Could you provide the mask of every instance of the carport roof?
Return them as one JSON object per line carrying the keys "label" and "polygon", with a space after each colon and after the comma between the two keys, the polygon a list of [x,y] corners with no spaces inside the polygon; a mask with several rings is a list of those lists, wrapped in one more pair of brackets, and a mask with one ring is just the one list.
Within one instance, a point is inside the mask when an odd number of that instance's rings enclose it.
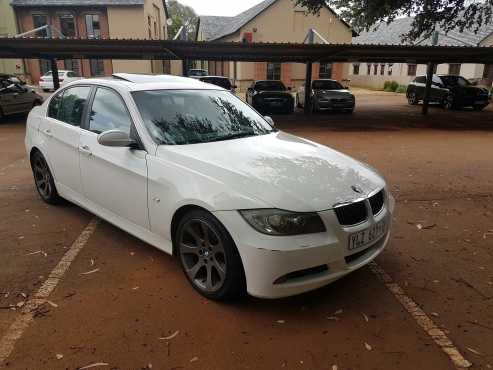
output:
{"label": "carport roof", "polygon": [[19,7],[26,6],[118,6],[139,5],[143,5],[145,0],[11,0],[11,5]]}
{"label": "carport roof", "polygon": [[493,47],[422,46],[388,45],[322,44],[256,43],[251,44],[218,42],[195,42],[160,40],[78,39],[9,38],[0,38],[0,58],[10,58],[77,59],[90,58],[113,59],[137,59],[141,60],[158,59],[178,59],[240,61],[311,62],[362,62],[449,63],[493,63]]}

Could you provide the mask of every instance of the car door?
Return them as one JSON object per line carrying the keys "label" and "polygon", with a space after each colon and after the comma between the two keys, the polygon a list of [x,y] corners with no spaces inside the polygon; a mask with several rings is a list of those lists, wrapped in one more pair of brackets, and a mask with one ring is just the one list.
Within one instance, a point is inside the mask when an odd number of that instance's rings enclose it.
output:
{"label": "car door", "polygon": [[79,198],[82,194],[79,164],[79,139],[81,131],[80,126],[86,110],[91,90],[91,86],[75,86],[63,90],[55,94],[50,100],[47,112],[47,116],[41,120],[40,127],[40,133],[43,137],[43,152],[47,158],[49,163],[59,191],[61,194],[70,198]]}
{"label": "car door", "polygon": [[98,87],[94,93],[86,122],[81,133],[79,150],[80,154],[80,171],[84,195],[90,202],[96,213],[109,213],[110,217],[116,217],[119,221],[124,220],[144,228],[149,229],[147,202],[147,174],[146,151],[124,147],[114,147],[104,146],[98,143],[98,134],[110,130],[118,129],[127,133],[132,136],[136,135],[132,120],[125,103],[121,96],[114,90],[104,87]]}
{"label": "car door", "polygon": [[24,112],[29,111],[32,106],[32,101],[26,93],[26,89],[18,85],[6,80],[0,93],[0,103],[2,111],[5,114],[21,113]]}
{"label": "car door", "polygon": [[445,98],[449,91],[445,86],[443,82],[440,78],[439,76],[433,76],[431,94],[431,100],[435,101],[436,102],[442,102]]}

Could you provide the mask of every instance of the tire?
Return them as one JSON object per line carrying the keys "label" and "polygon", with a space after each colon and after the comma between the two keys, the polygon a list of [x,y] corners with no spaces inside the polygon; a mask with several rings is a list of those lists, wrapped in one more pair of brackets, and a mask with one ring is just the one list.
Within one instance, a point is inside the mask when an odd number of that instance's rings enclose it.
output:
{"label": "tire", "polygon": [[453,110],[457,108],[455,103],[453,95],[448,95],[444,97],[442,104],[443,107],[448,110]]}
{"label": "tire", "polygon": [[0,121],[3,120],[4,116],[5,117],[2,111],[2,109],[0,109]]}
{"label": "tire", "polygon": [[193,288],[206,298],[217,300],[229,300],[241,297],[246,293],[246,284],[242,262],[235,244],[225,227],[211,214],[203,210],[195,210],[186,214],[180,221],[178,225],[175,240],[175,244],[180,262],[185,275]]}
{"label": "tire", "polygon": [[63,200],[59,195],[55,185],[54,180],[48,165],[43,155],[38,150],[32,155],[31,162],[31,166],[32,170],[36,188],[38,193],[45,202],[53,205],[60,204]]}
{"label": "tire", "polygon": [[419,103],[419,99],[417,97],[416,93],[413,91],[409,93],[407,97],[409,105],[417,105]]}

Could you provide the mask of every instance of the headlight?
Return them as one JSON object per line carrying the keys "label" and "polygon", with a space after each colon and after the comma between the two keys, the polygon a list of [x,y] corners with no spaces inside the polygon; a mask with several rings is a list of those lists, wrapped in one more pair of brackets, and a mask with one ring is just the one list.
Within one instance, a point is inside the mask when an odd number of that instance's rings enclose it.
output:
{"label": "headlight", "polygon": [[239,212],[243,217],[253,228],[262,233],[270,235],[294,235],[316,233],[325,232],[326,229],[320,217],[317,213],[297,213],[274,209],[257,209],[255,210],[243,210]]}

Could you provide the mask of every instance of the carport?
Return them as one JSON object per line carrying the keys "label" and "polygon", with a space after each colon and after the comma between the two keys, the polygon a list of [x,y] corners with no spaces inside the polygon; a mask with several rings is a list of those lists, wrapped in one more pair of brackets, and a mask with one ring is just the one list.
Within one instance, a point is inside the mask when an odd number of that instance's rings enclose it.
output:
{"label": "carport", "polygon": [[[431,78],[435,65],[443,63],[472,63],[489,64],[493,63],[493,47],[422,46],[390,45],[323,44],[271,43],[257,43],[249,44],[225,42],[204,42],[122,39],[88,39],[0,38],[0,58],[38,58],[51,60],[52,71],[57,71],[56,59],[86,59],[182,60],[185,67],[190,60],[265,62],[294,62],[306,64],[306,84],[310,86],[312,63],[318,62],[353,62],[404,63],[427,64],[427,82],[423,110],[424,115],[428,110],[428,99],[431,86]],[[58,74],[53,72],[54,87],[59,88]],[[305,104],[305,114],[311,112],[309,104]],[[310,101],[309,96],[310,90],[306,89],[306,101]],[[188,73],[183,66],[183,76]]]}

